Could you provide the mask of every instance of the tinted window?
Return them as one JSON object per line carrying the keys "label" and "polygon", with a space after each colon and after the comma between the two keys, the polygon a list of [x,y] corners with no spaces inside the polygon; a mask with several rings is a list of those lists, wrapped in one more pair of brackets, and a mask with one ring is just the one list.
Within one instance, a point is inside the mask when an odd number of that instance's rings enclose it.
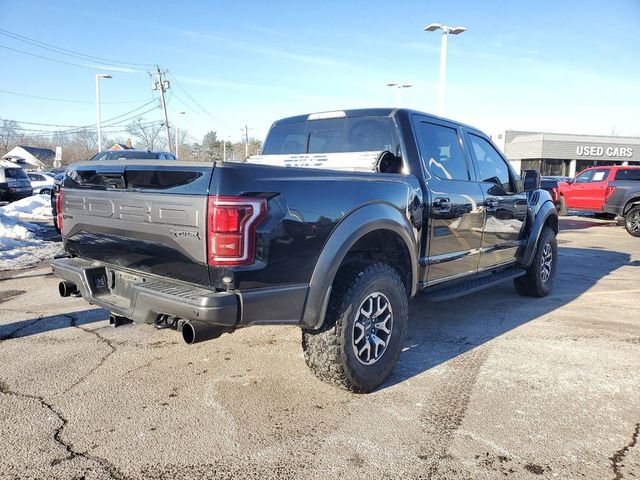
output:
{"label": "tinted window", "polygon": [[158,159],[158,154],[153,152],[129,151],[113,151],[108,153],[107,158],[101,158],[104,159],[111,160],[134,159]]}
{"label": "tinted window", "polygon": [[24,171],[20,168],[6,168],[5,171],[5,178],[21,179],[28,178]]}
{"label": "tinted window", "polygon": [[509,169],[504,159],[487,140],[476,135],[470,134],[469,136],[472,148],[478,165],[480,180],[484,182],[492,182],[500,185],[505,192],[512,192]]}
{"label": "tinted window", "polygon": [[459,138],[455,129],[425,122],[421,122],[420,127],[422,138],[422,156],[429,172],[442,179],[455,180],[470,180],[467,163],[460,145]]}
{"label": "tinted window", "polygon": [[390,117],[346,117],[330,119],[305,121],[274,126],[270,131],[263,149],[263,155],[286,154],[352,152],[377,151],[388,150],[395,154],[398,144],[395,125]]}
{"label": "tinted window", "polygon": [[640,169],[628,169],[624,170],[620,170],[616,173],[615,180],[640,180]]}
{"label": "tinted window", "polygon": [[589,182],[591,177],[593,173],[593,171],[586,171],[581,173],[575,178],[574,184],[575,183],[585,183]]}
{"label": "tinted window", "polygon": [[598,182],[603,181],[607,178],[609,173],[609,169],[605,169],[603,170],[594,170],[590,181],[593,182]]}

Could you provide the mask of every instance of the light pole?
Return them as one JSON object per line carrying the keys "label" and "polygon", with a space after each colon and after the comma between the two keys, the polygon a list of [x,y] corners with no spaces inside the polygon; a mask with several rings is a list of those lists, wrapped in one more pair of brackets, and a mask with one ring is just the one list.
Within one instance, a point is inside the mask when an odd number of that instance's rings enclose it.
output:
{"label": "light pole", "polygon": [[96,99],[97,121],[97,131],[98,153],[102,148],[101,123],[100,97],[100,93],[99,80],[101,78],[112,78],[112,76],[108,74],[95,74],[96,88]]}
{"label": "light pole", "polygon": [[444,113],[445,91],[446,69],[447,45],[447,39],[449,34],[457,35],[467,30],[466,27],[459,26],[457,27],[449,27],[449,26],[437,23],[431,23],[423,29],[431,32],[440,29],[442,30],[441,54],[440,67],[439,93],[438,113],[441,117]]}
{"label": "light pole", "polygon": [[178,125],[179,116],[187,113],[184,111],[179,111],[176,113],[175,130],[176,130],[175,135],[175,154],[177,159],[179,159],[179,133],[180,133]]}
{"label": "light pole", "polygon": [[401,105],[401,93],[402,89],[410,88],[414,85],[410,84],[388,83],[386,86],[391,87],[396,89],[396,106],[398,109]]}

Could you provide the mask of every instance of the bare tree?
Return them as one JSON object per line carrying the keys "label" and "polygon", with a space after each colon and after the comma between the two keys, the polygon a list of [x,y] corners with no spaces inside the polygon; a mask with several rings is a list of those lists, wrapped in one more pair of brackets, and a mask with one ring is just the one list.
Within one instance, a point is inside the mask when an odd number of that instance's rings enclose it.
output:
{"label": "bare tree", "polygon": [[8,120],[4,119],[0,125],[0,154],[3,155],[6,153],[17,144],[18,144],[22,136],[19,132],[20,130],[19,124],[13,120]]}
{"label": "bare tree", "polygon": [[141,117],[128,124],[127,128],[128,133],[139,140],[140,148],[150,150],[162,149],[166,147],[166,143],[162,138],[160,134],[162,130],[163,126],[161,122],[145,122]]}

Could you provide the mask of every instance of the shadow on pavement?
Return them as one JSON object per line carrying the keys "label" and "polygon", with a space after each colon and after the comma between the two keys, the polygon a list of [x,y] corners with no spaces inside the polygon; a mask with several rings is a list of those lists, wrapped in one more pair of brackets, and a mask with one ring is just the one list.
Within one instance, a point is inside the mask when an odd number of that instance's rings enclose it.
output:
{"label": "shadow on pavement", "polygon": [[108,320],[108,311],[96,308],[89,310],[84,310],[63,314],[48,316],[20,321],[12,323],[0,325],[0,341],[23,337],[70,327],[75,326],[80,326],[101,321]]}
{"label": "shadow on pavement", "polygon": [[623,266],[640,267],[640,261],[631,262],[629,254],[611,251],[583,248],[560,248],[558,270],[553,291],[546,298],[535,298],[520,296],[510,281],[478,293],[448,301],[435,303],[420,295],[410,302],[410,313],[408,333],[404,343],[405,347],[395,371],[391,378],[380,388],[384,389],[411,378],[484,344],[501,335],[570,303],[592,287],[602,278]]}

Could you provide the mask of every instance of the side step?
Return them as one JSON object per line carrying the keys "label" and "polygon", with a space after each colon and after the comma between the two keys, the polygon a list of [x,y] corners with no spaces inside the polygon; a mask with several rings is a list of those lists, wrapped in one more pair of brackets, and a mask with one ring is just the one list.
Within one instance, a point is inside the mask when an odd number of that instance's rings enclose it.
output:
{"label": "side step", "polygon": [[489,274],[445,286],[435,286],[430,289],[428,287],[423,293],[430,301],[435,302],[443,301],[451,299],[478,291],[505,281],[519,277],[525,274],[526,269],[513,267]]}

